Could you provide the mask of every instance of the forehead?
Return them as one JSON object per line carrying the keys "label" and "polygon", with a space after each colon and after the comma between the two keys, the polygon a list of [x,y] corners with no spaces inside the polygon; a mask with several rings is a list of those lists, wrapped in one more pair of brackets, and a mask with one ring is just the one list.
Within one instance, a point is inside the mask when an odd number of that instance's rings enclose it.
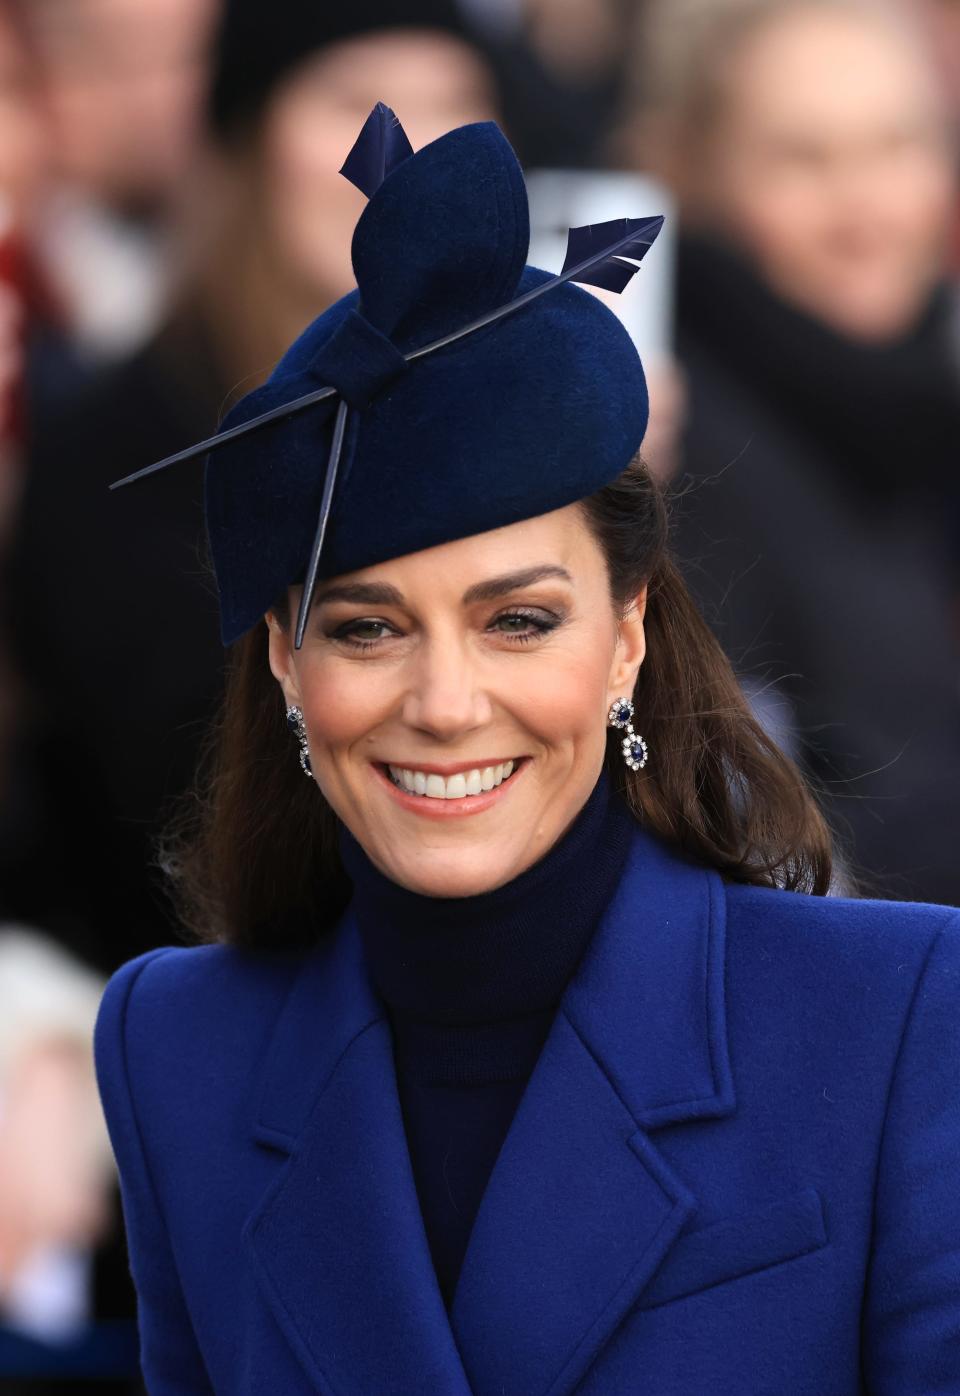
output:
{"label": "forehead", "polygon": [[934,83],[916,39],[905,26],[902,30],[891,21],[850,10],[831,10],[816,5],[798,8],[768,22],[744,39],[731,61],[728,89],[731,108],[747,119],[791,131],[815,131],[827,137],[882,120],[931,112],[935,107]]}
{"label": "forehead", "polygon": [[477,582],[542,565],[553,565],[566,569],[574,586],[587,586],[604,577],[604,558],[579,505],[572,505],[543,515],[397,558],[329,580],[326,585],[344,581],[392,585],[406,596],[459,598],[466,589]]}
{"label": "forehead", "polygon": [[460,75],[459,68],[482,69],[482,61],[468,43],[454,34],[435,29],[406,27],[374,31],[336,41],[304,59],[302,71],[335,87],[337,94],[365,94],[374,88],[380,92],[377,81],[384,73],[395,73],[402,83],[405,67],[420,60],[437,68],[431,75],[439,88],[448,83],[452,86]]}

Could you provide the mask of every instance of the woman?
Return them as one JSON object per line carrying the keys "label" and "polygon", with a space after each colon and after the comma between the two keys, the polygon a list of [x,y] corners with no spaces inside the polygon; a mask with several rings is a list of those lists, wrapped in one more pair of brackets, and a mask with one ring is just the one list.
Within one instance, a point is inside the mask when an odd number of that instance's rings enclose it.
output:
{"label": "woman", "polygon": [[[457,129],[409,157],[377,148],[382,184],[360,157],[370,126],[343,168],[372,194],[352,240],[358,287],[301,335],[270,381],[234,410],[206,468],[207,522],[233,670],[197,828],[167,854],[192,922],[216,945],[160,949],[125,965],[106,990],[95,1039],[101,1092],[120,1167],[150,1393],[587,1393],[906,1393],[945,1389],[960,1377],[960,1211],[952,1172],[960,1153],[957,915],[944,908],[824,899],[831,864],[825,827],[794,769],[762,735],[665,553],[663,506],[637,455],[648,413],[641,366],[619,321],[589,293],[524,265],[528,228],[523,178],[507,143],[489,122]],[[611,243],[637,260],[659,227],[654,219],[571,233],[570,270],[621,290],[636,267],[606,255]]]}

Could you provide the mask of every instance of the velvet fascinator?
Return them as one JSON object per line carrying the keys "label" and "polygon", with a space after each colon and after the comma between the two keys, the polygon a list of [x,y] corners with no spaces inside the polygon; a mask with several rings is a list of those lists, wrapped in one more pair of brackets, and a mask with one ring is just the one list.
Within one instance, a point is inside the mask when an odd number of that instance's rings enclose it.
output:
{"label": "velvet fascinator", "polygon": [[558,276],[525,265],[530,233],[523,173],[509,144],[494,122],[464,125],[413,153],[394,114],[378,103],[341,170],[370,197],[351,242],[357,287],[313,321],[288,350],[267,382],[237,403],[215,437],[116,483],[121,485],[181,460],[206,453],[205,505],[208,536],[220,594],[222,640],[229,645],[254,626],[292,583],[305,582],[295,641],[300,643],[316,579],[340,574],[539,515],[582,499],[618,477],[641,445],[648,418],[647,390],[637,351],[620,321],[597,297],[571,283],[575,279],[620,291],[663,224],[661,218],[625,219],[570,231],[566,261]]}

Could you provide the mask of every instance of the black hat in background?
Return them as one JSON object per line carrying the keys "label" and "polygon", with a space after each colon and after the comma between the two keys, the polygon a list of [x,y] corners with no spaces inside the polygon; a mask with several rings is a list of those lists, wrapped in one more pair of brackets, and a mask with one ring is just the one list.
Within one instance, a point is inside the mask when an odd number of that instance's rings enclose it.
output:
{"label": "black hat in background", "polygon": [[226,0],[214,42],[211,83],[208,101],[208,121],[213,131],[222,138],[230,138],[255,121],[277,85],[312,53],[331,44],[388,29],[429,29],[443,31],[476,42],[476,37],[461,13],[455,0]]}

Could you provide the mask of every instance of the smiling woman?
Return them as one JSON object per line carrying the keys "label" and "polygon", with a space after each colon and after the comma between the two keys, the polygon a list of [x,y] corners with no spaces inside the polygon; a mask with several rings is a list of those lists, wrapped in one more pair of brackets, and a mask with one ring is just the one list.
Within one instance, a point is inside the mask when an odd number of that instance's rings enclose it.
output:
{"label": "smiling woman", "polygon": [[638,453],[648,417],[643,370],[619,320],[571,279],[624,289],[659,222],[648,218],[571,231],[566,269],[557,278],[524,265],[528,230],[524,181],[496,126],[462,127],[412,155],[391,113],[379,108],[343,168],[371,193],[352,244],[359,289],[309,325],[266,384],[242,402],[207,449],[207,522],[231,662],[226,699],[197,788],[162,857],[198,945],[162,948],[125,965],[108,984],[95,1033],[100,1088],[119,1164],[150,1396],[335,1396],[631,1396],[641,1386],[653,1396],[915,1396],[960,1385],[960,1115],[958,1111],[960,930],[950,909],[823,897],[830,884],[830,838],[799,772],[760,729],[670,560],[665,506]]}
{"label": "smiling woman", "polygon": [[[577,505],[340,577],[318,589],[303,647],[294,649],[291,626],[302,588],[293,586],[271,608],[266,621],[234,647],[225,703],[196,791],[170,828],[161,859],[179,896],[181,916],[199,938],[250,944],[304,943],[335,922],[348,894],[336,848],[341,820],[388,877],[431,896],[464,897],[506,883],[550,849],[585,802],[604,763],[640,819],[679,845],[742,881],[823,892],[830,881],[830,842],[813,799],[793,767],[756,724],[719,647],[697,612],[666,552],[667,523],[660,493],[639,457],[618,480]],[[621,761],[620,733],[605,726],[612,700],[628,694],[654,756],[648,769],[634,775]],[[278,679],[286,704],[302,709],[317,788],[305,788],[275,692]],[[478,827],[459,820],[488,809],[501,811]],[[471,770],[478,774],[481,793],[465,789]],[[510,777],[502,787],[494,774],[512,761]],[[488,782],[503,794],[479,799]]]}

